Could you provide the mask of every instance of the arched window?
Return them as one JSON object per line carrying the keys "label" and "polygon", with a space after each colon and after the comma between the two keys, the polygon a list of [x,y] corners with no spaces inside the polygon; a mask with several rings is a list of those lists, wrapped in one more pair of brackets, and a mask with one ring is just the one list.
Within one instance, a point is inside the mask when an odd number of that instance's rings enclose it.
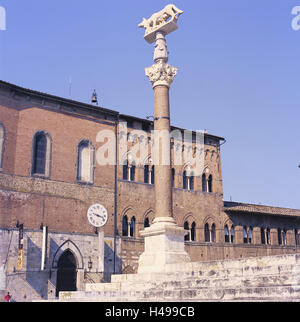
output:
{"label": "arched window", "polygon": [[264,227],[261,227],[260,232],[261,230],[261,244],[265,244],[266,242],[265,235],[265,231]]}
{"label": "arched window", "polygon": [[126,215],[124,217],[123,215],[122,224],[122,236],[128,236],[128,219]]}
{"label": "arched window", "polygon": [[144,228],[150,227],[149,220],[149,219],[147,216],[144,221]]}
{"label": "arched window", "polygon": [[224,229],[225,243],[229,243],[229,234],[228,227],[229,226],[225,225]]}
{"label": "arched window", "polygon": [[83,140],[79,143],[78,148],[78,152],[77,173],[77,180],[81,182],[89,183],[93,183],[94,179],[94,148],[92,144],[89,140]]}
{"label": "arched window", "polygon": [[208,192],[212,192],[212,175],[209,175],[208,181],[207,184],[207,190]]}
{"label": "arched window", "polygon": [[130,236],[133,237],[135,236],[135,217],[132,217],[130,223]]}
{"label": "arched window", "polygon": [[212,224],[211,231],[211,242],[214,242],[212,243],[216,242],[216,235],[215,224]]}
{"label": "arched window", "polygon": [[184,229],[188,231],[188,233],[184,236],[184,240],[187,241],[191,240],[190,239],[190,237],[189,224],[186,220],[184,223]]}
{"label": "arched window", "polygon": [[4,147],[5,135],[5,130],[4,126],[0,123],[0,170],[2,170],[3,164]]}
{"label": "arched window", "polygon": [[189,173],[188,174],[186,170],[183,173],[183,189],[192,190],[194,190],[194,173],[189,171]]}
{"label": "arched window", "polygon": [[205,173],[203,173],[202,178],[202,191],[205,192],[207,191],[206,177]]}
{"label": "arched window", "polygon": [[51,148],[51,141],[50,137],[47,133],[42,131],[43,132],[37,132],[34,137],[33,142],[33,147],[32,174],[34,175],[38,175],[48,177],[50,176],[50,170]]}
{"label": "arched window", "polygon": [[210,242],[210,235],[209,226],[207,222],[204,227],[205,242]]}
{"label": "arched window", "polygon": [[234,243],[234,226],[232,226],[230,232],[230,239],[231,243]]}
{"label": "arched window", "polygon": [[191,240],[194,241],[196,240],[196,225],[194,221],[191,226]]}

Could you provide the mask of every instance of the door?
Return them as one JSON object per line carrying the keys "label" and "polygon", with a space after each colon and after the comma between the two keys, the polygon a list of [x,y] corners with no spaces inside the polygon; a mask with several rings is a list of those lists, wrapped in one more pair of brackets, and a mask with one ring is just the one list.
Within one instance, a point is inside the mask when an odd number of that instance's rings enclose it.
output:
{"label": "door", "polygon": [[62,291],[75,291],[77,290],[76,286],[77,278],[77,266],[75,257],[71,251],[70,250],[66,250],[60,257],[58,263],[56,290],[56,296],[58,297],[59,292]]}

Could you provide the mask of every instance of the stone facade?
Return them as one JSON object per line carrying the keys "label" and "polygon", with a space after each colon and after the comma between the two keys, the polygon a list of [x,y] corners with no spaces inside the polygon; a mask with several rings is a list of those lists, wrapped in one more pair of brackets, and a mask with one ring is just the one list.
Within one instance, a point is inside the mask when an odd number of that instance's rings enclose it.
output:
{"label": "stone facade", "polygon": [[[5,265],[7,287],[17,301],[26,301],[55,298],[57,262],[65,251],[70,250],[76,260],[76,288],[82,291],[86,282],[96,282],[109,280],[112,273],[136,273],[139,257],[144,250],[144,242],[139,232],[145,229],[146,218],[151,225],[155,212],[153,179],[151,175],[151,139],[152,121],[121,114],[115,111],[26,89],[0,81],[0,126],[2,130],[0,154],[0,266]],[[204,170],[190,181],[186,164],[173,164],[173,187],[172,206],[174,219],[179,226],[188,228],[190,232],[184,247],[193,262],[270,255],[293,254],[299,252],[297,242],[297,231],[300,227],[300,210],[224,202],[220,150],[224,138],[205,133],[201,152],[204,162]],[[89,224],[86,211],[94,202],[104,205],[108,212],[108,220],[104,228],[104,272],[99,270],[99,230]],[[94,157],[91,171],[93,180],[85,183],[78,176],[78,145],[84,141],[92,142]],[[47,135],[46,168],[45,175],[38,175],[33,171],[34,139],[38,132]],[[101,165],[97,162],[99,155],[105,148],[106,140],[100,140],[98,134],[101,130],[117,134],[117,140],[113,141],[117,148],[117,165]],[[123,137],[131,148],[148,142],[144,165],[131,165],[127,154],[122,152],[117,146]],[[200,148],[195,141],[194,132],[191,140],[182,144],[175,139],[171,139],[171,151],[190,151],[194,155]],[[46,226],[48,231],[45,258],[45,268],[41,271],[42,241],[42,228]],[[19,270],[18,261],[20,245],[19,225],[23,225],[22,266]],[[123,131],[122,122],[127,122],[127,132]],[[125,215],[127,220],[127,229],[123,229]],[[183,134],[184,129],[170,128]],[[146,164],[149,172],[145,175]],[[124,177],[124,169],[129,172]],[[224,231],[228,226],[228,236]],[[233,226],[233,236],[229,235]],[[248,235],[244,238],[245,228]],[[130,177],[134,167],[134,176]]]}

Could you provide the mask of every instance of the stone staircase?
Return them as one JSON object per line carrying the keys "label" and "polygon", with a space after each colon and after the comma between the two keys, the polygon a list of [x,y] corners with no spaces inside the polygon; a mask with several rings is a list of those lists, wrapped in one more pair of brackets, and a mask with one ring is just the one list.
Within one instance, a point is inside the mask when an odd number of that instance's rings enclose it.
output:
{"label": "stone staircase", "polygon": [[197,262],[174,264],[167,265],[165,272],[159,273],[113,275],[110,283],[86,284],[86,291],[68,292],[60,292],[59,301],[63,301],[116,302],[120,301],[125,302],[150,302],[210,301],[300,301],[300,254],[290,255],[268,256],[251,258],[204,262]]}

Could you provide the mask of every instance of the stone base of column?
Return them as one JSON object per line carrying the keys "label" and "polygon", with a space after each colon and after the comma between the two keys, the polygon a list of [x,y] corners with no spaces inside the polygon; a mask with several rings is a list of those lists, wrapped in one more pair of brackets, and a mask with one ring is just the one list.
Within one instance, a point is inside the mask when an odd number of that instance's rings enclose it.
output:
{"label": "stone base of column", "polygon": [[144,242],[145,248],[144,253],[142,253],[139,259],[138,273],[168,272],[167,264],[190,262],[190,257],[184,249],[184,236],[187,232],[183,228],[178,226],[172,217],[156,217],[154,220],[152,225],[140,232],[140,235],[144,237]]}

